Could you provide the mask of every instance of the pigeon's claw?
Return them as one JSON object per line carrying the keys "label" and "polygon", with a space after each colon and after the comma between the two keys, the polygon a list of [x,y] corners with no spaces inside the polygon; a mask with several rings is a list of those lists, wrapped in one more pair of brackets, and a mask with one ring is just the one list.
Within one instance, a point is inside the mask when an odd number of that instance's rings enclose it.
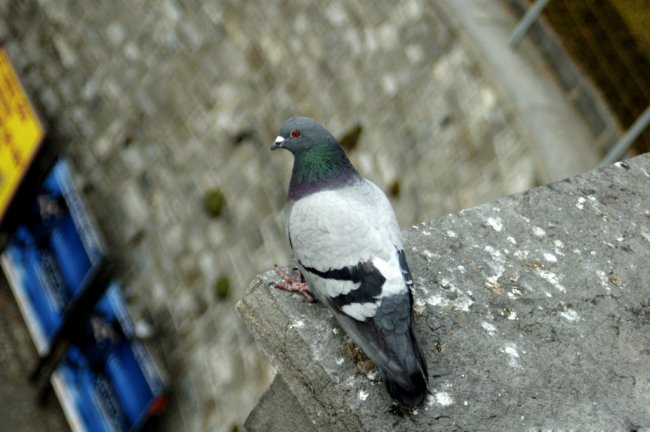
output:
{"label": "pigeon's claw", "polygon": [[315,297],[311,293],[307,283],[303,281],[302,275],[298,269],[296,269],[295,274],[295,279],[292,279],[287,273],[283,271],[280,267],[276,266],[275,269],[276,273],[286,282],[284,283],[274,283],[273,287],[289,292],[297,292],[303,295],[306,301],[311,303],[316,301]]}

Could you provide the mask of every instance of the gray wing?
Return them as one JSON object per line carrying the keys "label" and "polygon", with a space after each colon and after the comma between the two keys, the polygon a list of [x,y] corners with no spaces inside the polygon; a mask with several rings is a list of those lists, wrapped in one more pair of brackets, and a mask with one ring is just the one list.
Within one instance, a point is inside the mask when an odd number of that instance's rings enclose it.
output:
{"label": "gray wing", "polygon": [[398,255],[402,250],[401,235],[391,206],[383,192],[369,181],[363,180],[354,185],[341,189],[318,192],[296,201],[287,213],[287,234],[296,259],[305,273],[306,278],[317,297],[324,301],[331,299],[343,312],[358,320],[362,321],[374,315],[381,299],[387,296],[408,292]]}
{"label": "gray wing", "polygon": [[412,300],[410,290],[412,278],[404,256],[400,232],[391,206],[384,194],[371,182],[365,181],[354,187],[315,193],[294,203],[287,213],[287,233],[296,258],[311,289],[318,298],[332,309],[338,321],[347,333],[378,366],[391,396],[408,405],[418,405],[425,398],[427,368],[413,332]]}

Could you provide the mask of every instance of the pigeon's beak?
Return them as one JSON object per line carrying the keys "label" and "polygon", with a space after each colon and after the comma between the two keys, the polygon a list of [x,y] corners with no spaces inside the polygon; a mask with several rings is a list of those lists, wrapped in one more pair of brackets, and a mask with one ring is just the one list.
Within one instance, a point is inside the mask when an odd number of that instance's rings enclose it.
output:
{"label": "pigeon's beak", "polygon": [[286,139],[281,136],[277,136],[272,146],[271,145],[271,150],[274,150],[278,148],[282,148],[285,141],[285,140]]}

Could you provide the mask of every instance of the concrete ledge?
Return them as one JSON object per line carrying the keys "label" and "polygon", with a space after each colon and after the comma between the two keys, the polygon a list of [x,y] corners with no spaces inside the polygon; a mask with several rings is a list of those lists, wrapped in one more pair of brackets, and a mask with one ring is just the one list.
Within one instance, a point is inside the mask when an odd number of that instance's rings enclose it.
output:
{"label": "concrete ledge", "polygon": [[[431,394],[422,408],[408,414],[394,409],[379,379],[358,370],[345,348],[346,338],[326,309],[320,304],[306,304],[301,298],[269,287],[277,279],[272,271],[259,276],[237,307],[254,336],[272,359],[286,385],[274,384],[246,424],[249,430],[291,430],[295,424],[312,424],[316,430],[526,430],[535,428],[567,430],[650,430],[650,265],[650,155],[645,155],[576,177],[482,205],[406,230],[407,256],[416,282],[415,296],[419,333],[429,362]],[[301,406],[296,415],[276,403],[278,398]]]}
{"label": "concrete ledge", "polygon": [[[244,427],[250,431],[280,432],[293,431],[302,431],[311,430],[314,426],[314,424],[305,413],[301,405],[294,395],[293,395],[280,375],[276,375],[268,390],[264,394],[257,405],[251,412],[247,418]],[[277,420],[280,415],[283,421]]]}

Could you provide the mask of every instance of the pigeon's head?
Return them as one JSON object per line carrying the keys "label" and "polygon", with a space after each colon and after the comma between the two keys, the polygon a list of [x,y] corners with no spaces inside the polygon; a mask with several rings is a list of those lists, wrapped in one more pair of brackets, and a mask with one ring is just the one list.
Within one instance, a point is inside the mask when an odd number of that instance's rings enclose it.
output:
{"label": "pigeon's head", "polygon": [[307,117],[293,117],[286,121],[282,126],[279,133],[271,147],[272,150],[283,148],[288,150],[294,154],[301,153],[312,148],[319,146],[337,145],[336,141],[333,137],[323,126],[312,119]]}
{"label": "pigeon's head", "polygon": [[339,187],[359,179],[359,175],[334,137],[320,124],[310,118],[304,117],[293,117],[286,121],[282,126],[279,133],[270,149],[284,148],[294,155],[294,161],[289,189],[289,200],[295,200],[321,190]]}

